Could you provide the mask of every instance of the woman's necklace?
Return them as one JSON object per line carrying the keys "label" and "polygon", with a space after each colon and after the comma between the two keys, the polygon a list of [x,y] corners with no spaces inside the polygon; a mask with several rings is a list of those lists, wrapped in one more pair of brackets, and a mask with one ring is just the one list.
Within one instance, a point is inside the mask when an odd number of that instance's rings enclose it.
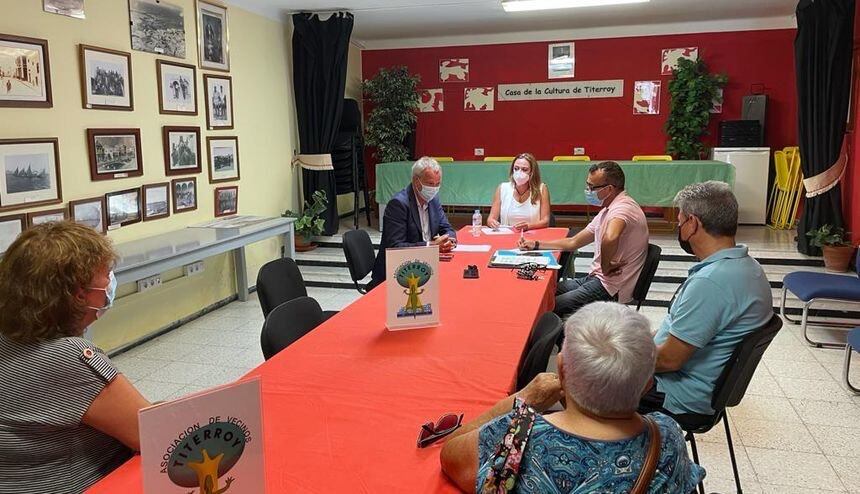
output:
{"label": "woman's necklace", "polygon": [[530,188],[526,188],[525,192],[520,192],[518,186],[515,186],[516,197],[518,202],[522,202],[529,196]]}

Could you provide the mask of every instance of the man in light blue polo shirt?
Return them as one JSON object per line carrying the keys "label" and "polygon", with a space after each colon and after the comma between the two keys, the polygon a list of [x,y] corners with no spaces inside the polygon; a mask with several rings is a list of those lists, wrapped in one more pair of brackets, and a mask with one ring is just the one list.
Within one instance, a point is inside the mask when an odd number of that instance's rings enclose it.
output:
{"label": "man in light blue polo shirt", "polygon": [[689,269],[688,278],[679,289],[666,317],[655,336],[658,352],[655,373],[656,391],[665,395],[662,407],[673,414],[712,414],[711,401],[716,382],[733,351],[747,334],[765,325],[773,314],[772,292],[764,271],[756,260],[749,256],[747,247],[734,243],[737,230],[738,203],[731,189],[726,183],[711,181],[687,186],[675,198],[679,224],[678,239],[682,249],[702,260]]}

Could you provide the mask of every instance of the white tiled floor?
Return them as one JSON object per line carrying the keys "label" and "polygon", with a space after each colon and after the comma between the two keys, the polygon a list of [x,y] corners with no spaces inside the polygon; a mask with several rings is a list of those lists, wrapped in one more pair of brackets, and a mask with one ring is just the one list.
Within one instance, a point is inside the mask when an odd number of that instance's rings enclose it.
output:
{"label": "white tiled floor", "polygon": [[[804,343],[796,326],[786,325],[767,351],[742,403],[729,412],[733,438],[744,491],[751,493],[860,492],[860,396],[851,395],[842,385],[841,370],[843,350],[813,349]],[[263,362],[258,340],[264,319],[255,296],[247,302],[235,302],[156,339],[112,359],[147,398],[154,401],[174,398],[211,386],[231,381]],[[708,472],[706,487],[707,492],[734,492],[734,483],[722,424],[709,433],[698,436],[700,460]],[[355,290],[310,288],[309,295],[317,299],[324,310],[341,310],[360,296]],[[643,311],[656,326],[667,312],[662,308],[643,307]],[[860,361],[858,357],[852,371],[852,380],[860,384]]]}

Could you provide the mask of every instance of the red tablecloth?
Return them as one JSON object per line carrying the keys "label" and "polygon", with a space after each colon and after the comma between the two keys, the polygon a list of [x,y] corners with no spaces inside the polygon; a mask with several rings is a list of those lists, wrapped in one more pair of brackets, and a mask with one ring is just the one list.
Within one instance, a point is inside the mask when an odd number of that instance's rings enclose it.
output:
{"label": "red tablecloth", "polygon": [[[489,253],[456,253],[452,262],[442,262],[440,327],[392,332],[385,329],[385,286],[380,286],[250,373],[262,377],[267,492],[272,493],[334,493],[457,492],[441,472],[438,457],[442,442],[421,450],[415,446],[420,425],[448,412],[465,413],[464,422],[472,419],[509,393],[526,339],[537,318],[554,305],[555,273],[550,271],[539,281],[519,280],[511,270],[485,267],[494,250],[514,247],[518,235],[473,237],[466,228],[457,233],[461,244],[492,244]],[[91,488],[90,493],[130,493],[142,491],[140,460],[137,456]],[[563,237],[567,230],[559,228],[528,232],[530,238],[546,239]],[[468,281],[461,276],[467,264],[478,264],[481,279]],[[177,493],[188,491],[177,487]]]}

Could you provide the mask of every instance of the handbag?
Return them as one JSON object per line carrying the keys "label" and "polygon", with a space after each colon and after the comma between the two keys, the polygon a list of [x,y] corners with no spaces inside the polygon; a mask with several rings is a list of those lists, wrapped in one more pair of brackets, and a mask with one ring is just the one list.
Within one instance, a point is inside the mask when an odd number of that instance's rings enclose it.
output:
{"label": "handbag", "polygon": [[[515,488],[522,459],[534,422],[537,412],[520,399],[516,398],[514,406],[514,415],[506,432],[491,458],[491,467],[482,486],[481,494],[506,494],[512,492]],[[629,494],[646,494],[657,468],[661,447],[661,437],[659,428],[654,420],[647,416],[642,416],[643,420],[648,428],[650,438],[642,468]]]}

